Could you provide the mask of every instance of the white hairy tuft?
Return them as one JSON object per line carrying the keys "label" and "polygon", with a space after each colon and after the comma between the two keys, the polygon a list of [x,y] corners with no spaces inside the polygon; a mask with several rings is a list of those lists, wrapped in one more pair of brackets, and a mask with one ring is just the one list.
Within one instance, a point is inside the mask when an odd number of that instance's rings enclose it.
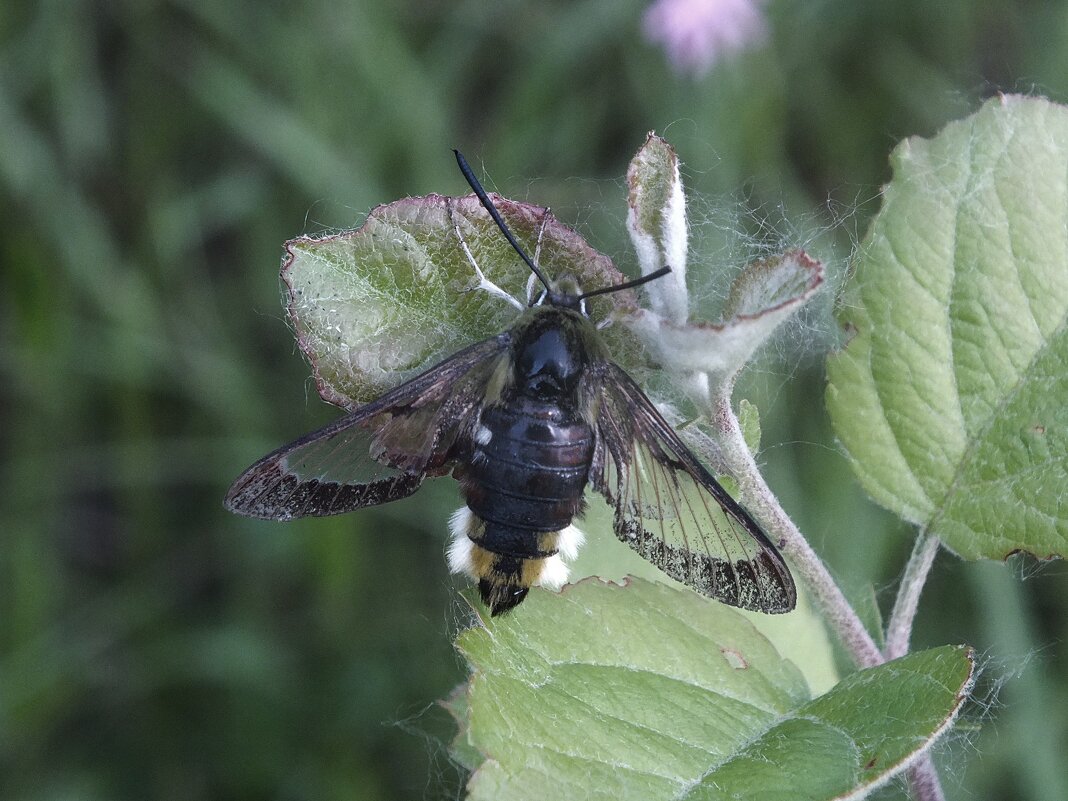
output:
{"label": "white hairy tuft", "polygon": [[468,535],[476,521],[471,511],[467,506],[463,506],[453,513],[449,521],[451,539],[446,552],[449,569],[451,573],[462,573],[477,579],[473,567],[472,553],[475,546]]}
{"label": "white hairy tuft", "polygon": [[[450,572],[478,578],[474,570],[473,551],[477,547],[468,535],[477,528],[480,522],[466,505],[456,510],[449,519],[450,539],[446,552],[447,560]],[[567,561],[575,559],[584,541],[584,534],[573,524],[558,532],[557,545],[558,553],[543,559],[540,572],[535,584],[557,591],[568,582],[570,571]]]}
{"label": "white hairy tuft", "polygon": [[558,553],[557,554],[544,559],[543,565],[536,584],[552,590],[559,590],[569,579],[569,568]]}
{"label": "white hairy tuft", "polygon": [[484,425],[480,423],[476,427],[474,433],[474,438],[477,443],[484,446],[489,444],[492,438],[492,432]]}
{"label": "white hairy tuft", "polygon": [[573,523],[558,533],[557,548],[561,557],[570,562],[577,558],[578,553],[584,543],[585,536]]}

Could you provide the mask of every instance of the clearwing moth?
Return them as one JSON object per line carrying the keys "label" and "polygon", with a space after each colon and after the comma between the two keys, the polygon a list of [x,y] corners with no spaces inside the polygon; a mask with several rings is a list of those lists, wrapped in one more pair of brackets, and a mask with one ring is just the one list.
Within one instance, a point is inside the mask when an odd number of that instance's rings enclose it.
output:
{"label": "clearwing moth", "polygon": [[796,589],[784,560],[751,516],[725,490],[693,454],[631,377],[611,360],[584,303],[595,295],[631,288],[667,274],[669,267],[626,283],[583,292],[571,277],[550,281],[518,243],[458,150],[457,163],[486,211],[544,288],[523,309],[512,328],[463,349],[416,377],[319,430],[282,447],[253,464],[232,484],[224,503],[233,513],[270,520],[339,514],[404,498],[416,491],[426,476],[454,475],[466,504],[451,518],[450,568],[476,579],[481,597],[495,616],[520,604],[532,585],[560,588],[583,538],[572,521],[584,511],[587,485],[599,492],[614,509],[615,535],[667,574],[703,594],[733,606],[769,613],[789,612],[796,604]]}

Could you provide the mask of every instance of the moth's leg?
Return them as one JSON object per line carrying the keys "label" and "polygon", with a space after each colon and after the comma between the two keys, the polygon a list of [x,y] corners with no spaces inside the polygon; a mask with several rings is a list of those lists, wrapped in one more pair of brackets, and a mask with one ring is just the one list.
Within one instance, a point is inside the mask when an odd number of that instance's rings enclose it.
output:
{"label": "moth's leg", "polygon": [[[544,232],[551,213],[550,209],[546,208],[542,216],[539,227],[533,259],[534,265],[540,268],[540,255]],[[536,288],[540,286],[540,282],[535,274],[532,272],[528,279],[526,290],[526,294],[529,303],[534,301]]]}
{"label": "moth's leg", "polygon": [[[521,311],[526,308],[522,303],[487,278],[479,267],[470,250],[454,216],[453,221],[454,230],[466,257],[476,274],[479,280],[477,289],[481,289],[510,303]],[[450,216],[452,216],[452,210],[450,204]]]}

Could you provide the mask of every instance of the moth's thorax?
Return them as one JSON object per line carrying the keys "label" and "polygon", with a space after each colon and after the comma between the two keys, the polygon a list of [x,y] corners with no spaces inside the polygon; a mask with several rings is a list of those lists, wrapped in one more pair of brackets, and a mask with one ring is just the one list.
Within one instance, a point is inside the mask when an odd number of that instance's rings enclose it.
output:
{"label": "moth's thorax", "polygon": [[515,330],[512,351],[515,389],[521,396],[559,402],[574,398],[581,378],[595,356],[591,351],[595,346],[595,332],[589,320],[576,310],[551,305],[533,308]]}

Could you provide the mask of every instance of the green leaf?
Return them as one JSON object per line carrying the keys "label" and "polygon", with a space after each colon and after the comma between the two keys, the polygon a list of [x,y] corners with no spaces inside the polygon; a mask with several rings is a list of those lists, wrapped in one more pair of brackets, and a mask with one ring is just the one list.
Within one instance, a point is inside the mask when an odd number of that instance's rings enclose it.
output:
{"label": "green leaf", "polygon": [[438,703],[453,717],[457,725],[457,733],[449,745],[449,752],[452,758],[465,770],[472,772],[484,761],[484,757],[470,742],[468,725],[469,711],[467,685],[463,684],[456,686],[447,698]]}
{"label": "green leaf", "polygon": [[828,406],[838,435],[863,485],[878,502],[936,536],[963,558],[1004,558],[1021,549],[1042,557],[1068,554],[1068,506],[1062,501],[1068,480],[1068,174],[1068,109],[1043,100],[1006,96],[990,101],[972,117],[952,124],[931,140],[909,139],[893,155],[894,178],[884,191],[884,203],[857,257],[852,287],[841,308],[840,321],[853,336],[845,350],[829,359]]}
{"label": "green leaf", "polygon": [[700,405],[709,399],[710,387],[730,381],[780,324],[811,298],[823,281],[823,266],[799,250],[749,264],[734,281],[720,323],[689,321],[689,305],[686,278],[688,239],[684,194],[677,154],[667,141],[651,133],[628,166],[628,229],[644,275],[669,265],[672,273],[646,286],[650,305],[624,321],[645,345],[656,363],[677,375],[684,391]]}
{"label": "green leaf", "polygon": [[739,403],[738,414],[738,419],[743,438],[748,449],[754,455],[758,453],[762,434],[759,412],[758,408],[744,397]]}
{"label": "green leaf", "polygon": [[[811,692],[823,692],[838,681],[835,651],[821,615],[814,609],[803,584],[798,587],[799,595],[796,609],[788,614],[774,615],[733,610],[747,619],[782,654],[789,654],[791,662],[800,669]],[[586,541],[571,569],[572,582],[592,576],[619,583],[638,578],[665,584],[687,594],[694,594],[693,590],[667,576],[651,563],[610,534],[614,525],[612,508],[600,497],[587,492],[589,505],[579,526],[587,534]]]}
{"label": "green leaf", "polygon": [[[311,362],[320,394],[326,401],[349,408],[374,398],[464,346],[505,330],[519,313],[509,302],[480,289],[478,277],[463,248],[464,243],[487,279],[525,304],[530,273],[474,196],[454,198],[432,195],[398,201],[375,208],[360,229],[320,238],[301,238],[288,242],[281,274],[288,290],[288,310],[300,347]],[[518,240],[551,279],[572,275],[585,288],[599,288],[625,280],[611,262],[543,208],[494,196],[494,202]],[[626,367],[642,363],[641,347],[622,325],[605,328],[603,335],[614,358]],[[591,299],[590,312],[594,320],[635,312],[635,294],[625,291]]]}
{"label": "green leaf", "polygon": [[847,678],[821,697],[810,701],[801,673],[736,611],[691,593],[635,579],[621,587],[587,579],[557,595],[535,592],[512,614],[487,620],[460,635],[458,646],[471,665],[465,744],[486,757],[469,782],[469,798],[495,800],[562,798],[613,799],[742,798],[826,799],[848,797],[890,778],[926,749],[953,719],[970,680],[972,663],[966,648],[944,648],[918,654]]}
{"label": "green leaf", "polygon": [[850,675],[827,693],[803,705],[762,734],[738,753],[703,776],[698,786],[679,798],[707,801],[746,798],[804,800],[862,798],[898,774],[925,752],[952,724],[971,687],[975,658],[966,646],[945,646],[917,653]]}

